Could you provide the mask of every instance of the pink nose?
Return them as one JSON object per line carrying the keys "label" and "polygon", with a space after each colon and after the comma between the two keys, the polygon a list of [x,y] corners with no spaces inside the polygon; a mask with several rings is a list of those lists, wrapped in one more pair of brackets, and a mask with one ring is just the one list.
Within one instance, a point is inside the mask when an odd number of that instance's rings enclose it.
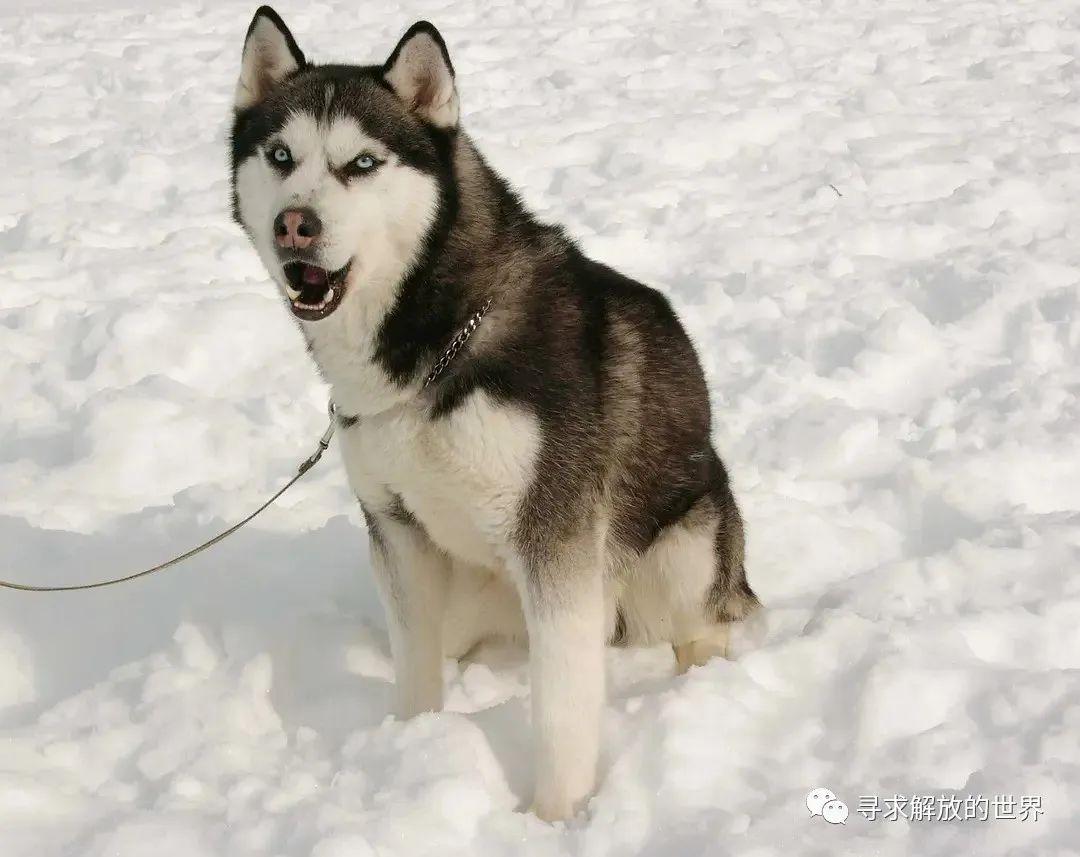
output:
{"label": "pink nose", "polygon": [[280,248],[305,249],[317,240],[321,232],[321,223],[313,210],[305,208],[282,210],[274,220],[274,229],[275,241]]}

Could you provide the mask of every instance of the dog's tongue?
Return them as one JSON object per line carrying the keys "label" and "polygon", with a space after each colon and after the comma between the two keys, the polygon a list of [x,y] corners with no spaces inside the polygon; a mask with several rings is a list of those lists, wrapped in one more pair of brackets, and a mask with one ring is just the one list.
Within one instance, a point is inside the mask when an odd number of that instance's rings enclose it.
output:
{"label": "dog's tongue", "polygon": [[328,280],[327,272],[323,269],[319,267],[311,265],[305,265],[302,274],[302,278],[305,285],[316,286],[321,286],[326,284]]}

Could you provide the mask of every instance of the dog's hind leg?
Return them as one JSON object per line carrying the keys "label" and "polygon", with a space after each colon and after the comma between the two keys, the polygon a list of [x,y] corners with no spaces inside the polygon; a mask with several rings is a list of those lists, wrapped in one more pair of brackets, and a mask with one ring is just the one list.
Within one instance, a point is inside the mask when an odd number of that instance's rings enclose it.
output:
{"label": "dog's hind leg", "polygon": [[671,526],[652,546],[644,557],[631,586],[627,588],[623,606],[630,618],[636,640],[645,643],[668,641],[672,645],[679,673],[714,657],[727,657],[730,638],[729,622],[718,622],[708,603],[716,576],[715,540],[716,526],[711,499],[706,498],[683,520]]}
{"label": "dog's hind leg", "polygon": [[748,618],[762,606],[747,581],[744,559],[745,555],[745,538],[742,518],[725,478],[723,482],[714,486],[712,496],[716,517],[716,529],[713,547],[715,575],[706,602],[706,611],[710,620],[717,623],[728,623],[741,621]]}
{"label": "dog's hind leg", "polygon": [[526,630],[519,597],[512,583],[503,574],[455,560],[451,564],[451,577],[448,589],[443,638],[445,654],[450,658],[465,659],[475,654],[485,643],[510,643],[523,645],[526,641]]}
{"label": "dog's hind leg", "polygon": [[728,657],[732,623],[746,619],[761,606],[747,582],[744,563],[745,543],[744,530],[740,514],[725,480],[714,485],[711,495],[714,534],[701,561],[711,564],[713,577],[707,592],[703,611],[707,626],[702,632],[677,639],[673,644],[678,669],[681,674],[691,666],[703,664],[713,656]]}
{"label": "dog's hind leg", "polygon": [[668,527],[642,557],[621,596],[620,607],[626,619],[630,641],[648,644],[664,641],[671,642],[679,672],[685,672],[690,666],[702,664],[712,657],[728,657],[732,623],[748,617],[759,605],[746,580],[743,562],[743,530],[738,510],[723,483],[698,501],[682,519]]}

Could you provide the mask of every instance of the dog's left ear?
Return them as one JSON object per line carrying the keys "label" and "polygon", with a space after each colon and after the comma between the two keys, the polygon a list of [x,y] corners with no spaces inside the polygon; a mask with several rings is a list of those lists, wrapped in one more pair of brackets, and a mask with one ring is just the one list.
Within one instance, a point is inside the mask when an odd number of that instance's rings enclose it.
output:
{"label": "dog's left ear", "polygon": [[454,80],[454,72],[444,40],[434,26],[423,20],[409,28],[383,66],[383,78],[407,107],[425,121],[439,128],[450,129],[457,127],[459,116],[459,101]]}
{"label": "dog's left ear", "polygon": [[241,73],[236,89],[234,104],[236,111],[244,110],[262,101],[271,90],[285,77],[305,67],[307,63],[293,36],[277,13],[268,6],[262,6],[256,12],[248,29],[243,49]]}

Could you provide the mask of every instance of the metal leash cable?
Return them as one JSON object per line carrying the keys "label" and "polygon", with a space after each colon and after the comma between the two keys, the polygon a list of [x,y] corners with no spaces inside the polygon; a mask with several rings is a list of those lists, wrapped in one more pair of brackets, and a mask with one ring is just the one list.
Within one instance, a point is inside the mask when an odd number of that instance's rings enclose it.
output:
{"label": "metal leash cable", "polygon": [[[319,441],[316,451],[299,465],[297,473],[281,488],[255,511],[237,523],[206,542],[154,567],[121,577],[93,583],[77,585],[41,586],[22,584],[0,580],[0,588],[31,592],[55,592],[85,590],[105,587],[133,580],[168,568],[198,554],[231,535],[259,515],[283,494],[317,463],[328,448],[336,427],[337,409],[331,399],[328,404],[329,425]],[[450,363],[467,342],[491,307],[493,301],[488,298],[469,319],[442,354],[425,380],[422,386],[426,388],[440,377]],[[353,419],[346,416],[345,420]]]}
{"label": "metal leash cable", "polygon": [[231,535],[259,515],[303,476],[319,461],[329,445],[335,431],[336,410],[332,400],[328,403],[329,425],[319,441],[316,451],[300,464],[296,474],[281,488],[257,509],[242,520],[205,542],[167,561],[153,567],[122,577],[81,585],[40,586],[21,584],[0,580],[0,588],[32,592],[54,592],[92,589],[109,586],[136,579],[165,569],[196,555]]}

